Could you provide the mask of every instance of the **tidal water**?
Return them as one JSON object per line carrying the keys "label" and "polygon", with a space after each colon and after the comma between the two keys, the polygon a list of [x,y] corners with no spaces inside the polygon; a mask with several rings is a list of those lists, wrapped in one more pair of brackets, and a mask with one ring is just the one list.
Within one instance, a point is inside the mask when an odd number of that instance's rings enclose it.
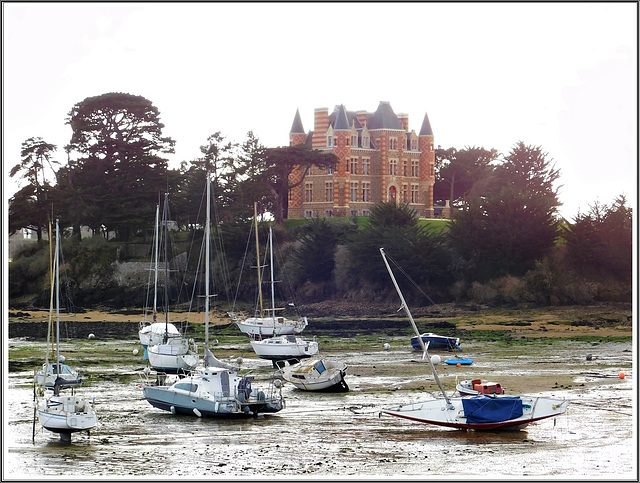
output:
{"label": "tidal water", "polygon": [[[3,480],[68,480],[151,479],[155,480],[266,479],[283,480],[326,479],[459,479],[568,479],[589,480],[634,479],[638,478],[636,397],[631,344],[623,344],[604,344],[590,351],[606,363],[584,367],[584,348],[574,348],[575,354],[558,354],[559,365],[547,364],[525,355],[516,359],[501,378],[506,386],[508,377],[554,371],[572,374],[572,386],[537,395],[563,396],[570,401],[567,414],[539,422],[517,432],[468,432],[436,427],[380,415],[381,408],[433,398],[438,394],[403,389],[409,378],[401,372],[362,376],[361,367],[395,362],[400,367],[416,355],[407,351],[331,354],[349,364],[349,392],[332,394],[302,392],[286,384],[283,389],[287,407],[276,414],[240,420],[205,419],[176,415],[153,408],[143,397],[138,380],[121,384],[110,378],[79,391],[95,397],[100,424],[89,433],[74,433],[71,444],[62,444],[58,436],[39,428],[37,421],[34,442],[32,372],[15,372],[4,375]],[[138,368],[123,367],[112,370],[132,373]],[[248,365],[270,364],[256,359],[247,361]],[[618,370],[625,370],[626,378],[616,377]]]}

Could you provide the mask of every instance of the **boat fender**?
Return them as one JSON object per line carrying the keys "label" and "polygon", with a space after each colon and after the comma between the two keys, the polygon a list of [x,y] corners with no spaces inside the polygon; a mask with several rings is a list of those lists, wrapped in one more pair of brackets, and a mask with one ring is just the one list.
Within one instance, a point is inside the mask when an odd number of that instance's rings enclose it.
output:
{"label": "boat fender", "polygon": [[196,416],[200,418],[201,416],[202,418],[202,415],[200,411],[196,408],[193,408],[193,412]]}
{"label": "boat fender", "polygon": [[175,407],[173,406],[171,406],[170,409],[171,414],[175,415],[176,413]]}

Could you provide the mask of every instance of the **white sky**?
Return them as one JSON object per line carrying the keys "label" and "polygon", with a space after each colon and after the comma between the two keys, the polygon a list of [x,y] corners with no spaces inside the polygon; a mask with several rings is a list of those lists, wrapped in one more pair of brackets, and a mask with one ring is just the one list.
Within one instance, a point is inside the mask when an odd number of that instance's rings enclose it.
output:
{"label": "white sky", "polygon": [[429,117],[437,146],[461,149],[468,146],[495,148],[506,155],[517,141],[542,147],[560,170],[561,214],[570,219],[596,201],[608,204],[623,193],[634,208],[637,200],[638,10],[637,3],[282,3],[3,3],[3,163],[6,200],[17,190],[17,183],[6,174],[20,160],[21,142],[36,135],[58,146],[56,160],[66,162],[63,146],[69,142],[72,130],[64,122],[74,103],[112,91],[144,96],[159,109],[166,134],[176,140],[176,153],[169,158],[172,168],[199,156],[208,136],[219,130],[229,141],[242,142],[250,130],[268,147],[286,145],[295,113],[299,108],[305,132],[313,129],[314,108],[344,104],[348,110],[375,111],[380,101],[389,101],[395,112],[409,114],[410,129],[419,131],[425,112]]}

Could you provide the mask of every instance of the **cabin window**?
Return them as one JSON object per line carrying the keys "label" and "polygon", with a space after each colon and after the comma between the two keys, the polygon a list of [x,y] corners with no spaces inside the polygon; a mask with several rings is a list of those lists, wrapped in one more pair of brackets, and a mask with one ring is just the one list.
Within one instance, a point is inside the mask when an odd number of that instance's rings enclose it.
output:
{"label": "cabin window", "polygon": [[182,383],[177,383],[174,387],[176,388],[174,389],[184,390],[190,392],[196,392],[198,387],[198,385],[196,384],[192,384],[188,382],[180,382]]}

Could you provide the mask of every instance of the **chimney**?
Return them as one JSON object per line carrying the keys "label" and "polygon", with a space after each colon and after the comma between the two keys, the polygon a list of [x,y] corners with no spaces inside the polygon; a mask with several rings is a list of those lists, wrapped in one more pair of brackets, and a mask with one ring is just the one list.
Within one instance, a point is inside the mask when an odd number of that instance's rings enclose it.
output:
{"label": "chimney", "polygon": [[329,127],[329,115],[328,108],[316,108],[314,111],[314,128],[312,142],[312,147],[316,148],[319,147],[326,147],[326,133]]}
{"label": "chimney", "polygon": [[367,111],[365,110],[361,110],[356,112],[356,117],[360,123],[363,127],[366,127],[367,121]]}
{"label": "chimney", "polygon": [[409,115],[405,113],[398,113],[397,116],[405,131],[409,131]]}

